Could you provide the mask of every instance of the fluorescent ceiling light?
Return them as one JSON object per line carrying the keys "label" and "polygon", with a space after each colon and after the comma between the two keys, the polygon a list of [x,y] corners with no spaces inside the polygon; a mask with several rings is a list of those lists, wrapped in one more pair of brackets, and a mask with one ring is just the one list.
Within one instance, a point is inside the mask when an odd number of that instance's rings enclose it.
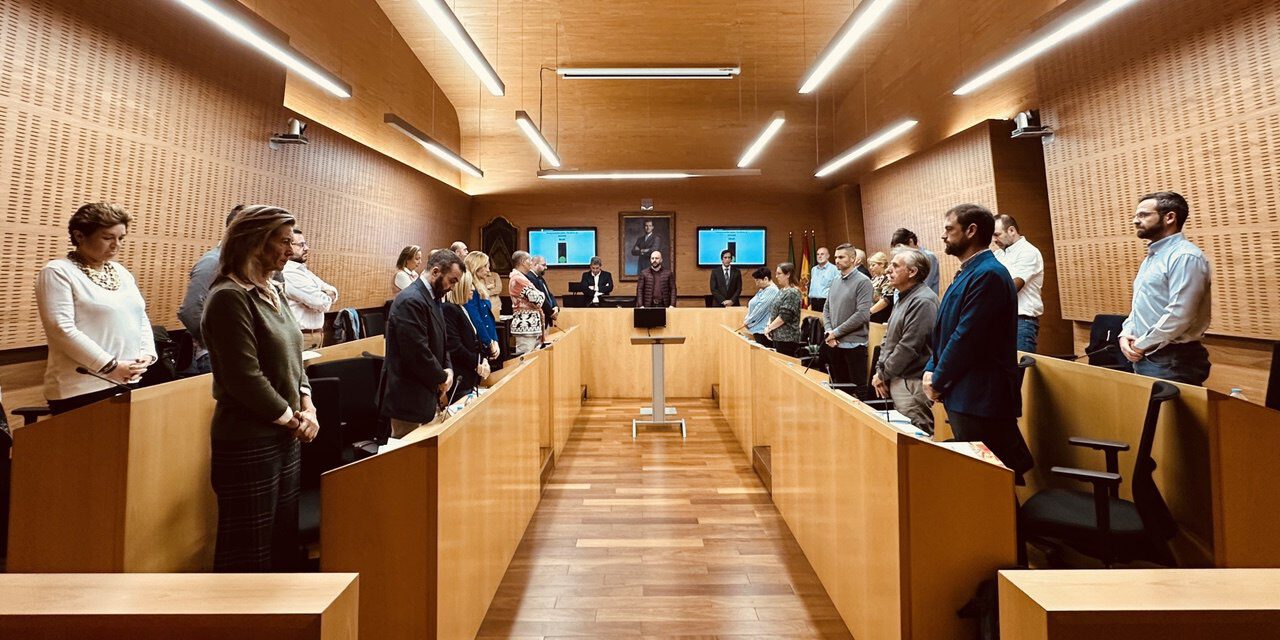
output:
{"label": "fluorescent ceiling light", "polygon": [[560,180],[654,180],[681,179],[701,177],[727,177],[758,176],[762,173],[757,169],[730,169],[726,170],[619,170],[597,171],[567,171],[545,170],[538,172],[538,177],[543,179]]}
{"label": "fluorescent ceiling light", "polygon": [[490,92],[493,96],[504,96],[506,87],[495,70],[450,8],[443,0],[417,0],[417,2],[433,21],[437,27]]}
{"label": "fluorescent ceiling light", "polygon": [[919,121],[913,120],[906,120],[876,134],[870,138],[840,154],[820,167],[814,175],[819,178],[827,176],[899,136],[916,125]]}
{"label": "fluorescent ceiling light", "polygon": [[517,124],[537,149],[543,158],[554,167],[561,167],[561,162],[557,153],[550,145],[540,130],[533,122],[527,113],[522,110],[517,110],[515,116]]}
{"label": "fluorescent ceiling light", "polygon": [[429,152],[453,166],[470,175],[477,178],[481,178],[485,175],[482,170],[464,159],[459,155],[413,126],[395,114],[385,112],[383,121],[420,144]]}
{"label": "fluorescent ceiling light", "polygon": [[1025,63],[1069,38],[1082,32],[1137,0],[1106,0],[1092,9],[1070,20],[1016,53],[976,76],[954,91],[953,95],[964,96],[982,87],[1015,68]]}
{"label": "fluorescent ceiling light", "polygon": [[752,163],[768,143],[778,132],[785,122],[785,112],[776,110],[773,114],[769,123],[761,133],[751,144],[738,162],[737,167],[742,168],[747,166]]}
{"label": "fluorescent ceiling light", "polygon": [[844,59],[853,48],[871,29],[886,12],[894,0],[863,0],[857,7],[832,39],[806,74],[799,89],[799,94],[806,94],[815,90],[825,79]]}
{"label": "fluorescent ceiling light", "polygon": [[565,79],[726,79],[731,79],[740,73],[740,67],[668,67],[664,68],[557,68],[556,73]]}
{"label": "fluorescent ceiling light", "polygon": [[297,52],[286,44],[276,42],[261,33],[234,12],[222,7],[219,2],[207,0],[176,0],[176,1],[217,26],[222,30],[248,44],[298,74],[321,87],[336,97],[347,98],[351,96],[351,87],[340,79],[326,71]]}

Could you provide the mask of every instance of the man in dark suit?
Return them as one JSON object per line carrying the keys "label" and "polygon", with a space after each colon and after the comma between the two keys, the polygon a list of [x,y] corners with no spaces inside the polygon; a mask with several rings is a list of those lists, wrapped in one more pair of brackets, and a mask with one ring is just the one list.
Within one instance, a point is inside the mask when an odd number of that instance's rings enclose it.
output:
{"label": "man in dark suit", "polygon": [[588,292],[588,306],[594,307],[599,306],[602,297],[610,294],[615,287],[610,273],[602,270],[602,260],[597,255],[590,260],[590,270],[582,274],[581,283],[581,288],[584,292]]}
{"label": "man in dark suit", "polygon": [[740,271],[732,266],[734,255],[727,249],[721,252],[722,267],[712,270],[710,284],[710,288],[714,307],[721,307],[738,306],[742,288],[742,280]]}
{"label": "man in dark suit", "polygon": [[543,277],[548,267],[545,256],[535,255],[532,259],[532,266],[528,276],[530,280],[544,295],[542,307],[548,328],[554,325],[559,309],[558,304],[547,283]]}
{"label": "man in dark suit", "polygon": [[654,251],[666,251],[662,237],[655,232],[655,224],[653,220],[647,218],[643,223],[644,232],[638,237],[631,251],[631,255],[637,258],[636,270],[637,276],[649,267],[651,256]]}
{"label": "man in dark suit", "polygon": [[386,354],[379,386],[379,404],[382,417],[390,419],[393,437],[402,437],[420,425],[431,421],[446,401],[446,393],[452,384],[454,376],[446,345],[446,327],[439,300],[461,278],[464,267],[462,262],[453,251],[436,251],[428,258],[426,270],[421,277],[399,293],[391,304],[385,327]]}
{"label": "man in dark suit", "polygon": [[927,363],[922,382],[930,400],[943,402],[956,440],[981,441],[1020,479],[1033,465],[1032,456],[1018,428],[1017,419],[1022,412],[1016,349],[1017,329],[1017,293],[1009,273],[989,249],[995,226],[993,213],[979,205],[961,204],[946,213],[943,239],[947,253],[961,259],[961,269],[942,299],[932,337],[933,355]]}

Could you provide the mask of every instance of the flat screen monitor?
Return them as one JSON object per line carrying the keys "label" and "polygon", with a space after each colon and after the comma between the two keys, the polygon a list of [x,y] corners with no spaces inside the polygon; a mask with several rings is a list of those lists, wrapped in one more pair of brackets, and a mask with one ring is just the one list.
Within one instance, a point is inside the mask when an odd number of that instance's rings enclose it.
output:
{"label": "flat screen monitor", "polygon": [[597,229],[593,227],[574,227],[540,228],[536,227],[528,229],[528,245],[530,254],[544,256],[549,267],[589,267],[591,257],[597,255]]}
{"label": "flat screen monitor", "polygon": [[634,328],[654,328],[665,327],[666,321],[666,308],[662,307],[657,307],[653,308],[635,308],[633,312]]}
{"label": "flat screen monitor", "polygon": [[698,227],[697,232],[697,245],[698,267],[712,267],[721,265],[720,253],[727,249],[735,255],[734,264],[743,267],[766,266],[766,227]]}

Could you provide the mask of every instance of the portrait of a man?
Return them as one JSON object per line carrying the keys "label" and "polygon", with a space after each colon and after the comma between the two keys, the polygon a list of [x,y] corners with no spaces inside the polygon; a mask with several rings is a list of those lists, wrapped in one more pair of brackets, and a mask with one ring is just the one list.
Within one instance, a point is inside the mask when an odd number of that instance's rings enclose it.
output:
{"label": "portrait of a man", "polygon": [[630,280],[635,279],[642,270],[650,267],[650,256],[655,250],[660,252],[665,256],[664,268],[674,270],[674,212],[625,212],[620,215],[620,254],[622,258],[622,278]]}

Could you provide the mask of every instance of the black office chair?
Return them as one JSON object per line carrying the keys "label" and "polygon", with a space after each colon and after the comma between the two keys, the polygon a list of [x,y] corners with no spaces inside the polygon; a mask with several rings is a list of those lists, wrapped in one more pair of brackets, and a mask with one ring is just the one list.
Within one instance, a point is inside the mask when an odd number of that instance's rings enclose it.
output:
{"label": "black office chair", "polygon": [[1118,339],[1127,316],[1104,314],[1099,314],[1094,317],[1090,332],[1090,340],[1083,355],[1070,354],[1054,355],[1052,357],[1071,360],[1087,357],[1088,364],[1105,368],[1133,372],[1132,364],[1125,358],[1118,345]]}
{"label": "black office chair", "polygon": [[386,315],[381,311],[369,311],[365,312],[360,312],[361,324],[363,337],[367,337],[384,335]]}
{"label": "black office chair", "polygon": [[1280,410],[1280,341],[1273,344],[1273,351],[1268,384],[1265,400],[1265,406],[1271,409]]}
{"label": "black office chair", "polygon": [[341,387],[336,419],[331,418],[319,420],[324,427],[335,424],[340,425],[348,442],[376,441],[385,442],[379,438],[381,429],[377,395],[382,365],[382,357],[363,356],[315,364],[307,368],[308,379],[337,378]]}
{"label": "black office chair", "polygon": [[[1019,539],[1048,543],[1052,549],[1059,543],[1100,560],[1109,568],[1116,562],[1148,561],[1171,567],[1177,565],[1167,543],[1177,532],[1177,525],[1154,480],[1155,461],[1152,457],[1153,443],[1162,405],[1180,395],[1178,389],[1170,383],[1158,381],[1153,384],[1134,466],[1130,479],[1133,501],[1118,498],[1121,481],[1118,465],[1118,453],[1130,449],[1127,443],[1081,437],[1069,437],[1070,444],[1102,451],[1105,457],[1106,472],[1054,466],[1051,471],[1054,475],[1093,484],[1092,492],[1061,489],[1048,489],[1035,494],[1018,510]],[[1051,562],[1056,562],[1056,554],[1050,552]]]}
{"label": "black office chair", "polygon": [[8,522],[9,518],[11,475],[11,462],[10,453],[13,442],[12,434],[8,420],[2,404],[0,404],[0,557],[7,557]]}

